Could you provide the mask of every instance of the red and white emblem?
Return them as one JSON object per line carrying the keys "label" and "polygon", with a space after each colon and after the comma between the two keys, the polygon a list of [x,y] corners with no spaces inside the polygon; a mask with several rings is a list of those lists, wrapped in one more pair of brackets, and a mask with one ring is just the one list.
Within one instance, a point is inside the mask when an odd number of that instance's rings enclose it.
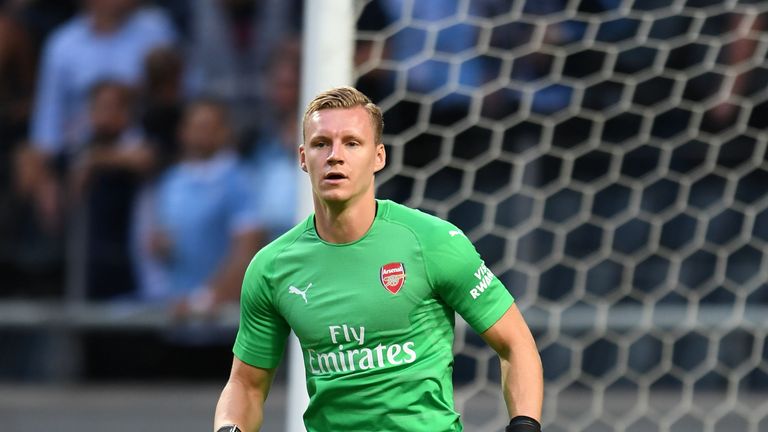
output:
{"label": "red and white emblem", "polygon": [[397,294],[404,284],[406,275],[405,272],[404,263],[396,262],[383,265],[380,270],[380,280],[385,289],[386,289],[393,294]]}

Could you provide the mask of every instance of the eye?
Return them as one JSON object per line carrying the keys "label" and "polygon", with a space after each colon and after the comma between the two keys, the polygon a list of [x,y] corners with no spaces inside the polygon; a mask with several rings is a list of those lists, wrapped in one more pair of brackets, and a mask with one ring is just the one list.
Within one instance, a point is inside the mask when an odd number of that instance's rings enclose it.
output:
{"label": "eye", "polygon": [[353,141],[348,141],[347,144],[349,146],[356,147],[362,145],[357,141],[351,140]]}
{"label": "eye", "polygon": [[321,148],[326,146],[328,142],[324,141],[316,141],[312,143],[312,146],[316,148]]}

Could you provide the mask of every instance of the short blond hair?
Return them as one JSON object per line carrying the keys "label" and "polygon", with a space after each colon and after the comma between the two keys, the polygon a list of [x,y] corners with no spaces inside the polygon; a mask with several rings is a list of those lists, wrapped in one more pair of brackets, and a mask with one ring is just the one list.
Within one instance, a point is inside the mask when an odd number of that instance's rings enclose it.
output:
{"label": "short blond hair", "polygon": [[366,109],[370,116],[374,131],[375,144],[382,143],[384,123],[381,109],[375,104],[364,94],[355,88],[348,86],[340,86],[325,91],[317,95],[308,105],[304,113],[302,126],[303,138],[306,141],[305,128],[309,118],[314,113],[326,109],[346,109],[353,108],[360,106]]}

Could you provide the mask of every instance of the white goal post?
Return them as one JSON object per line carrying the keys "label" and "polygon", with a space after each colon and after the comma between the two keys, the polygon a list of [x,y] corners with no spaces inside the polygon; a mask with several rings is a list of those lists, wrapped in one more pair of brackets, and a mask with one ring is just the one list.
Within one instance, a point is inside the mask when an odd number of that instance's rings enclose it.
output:
{"label": "white goal post", "polygon": [[[304,27],[302,50],[302,60],[300,105],[299,116],[303,115],[303,110],[315,95],[334,86],[353,84],[353,58],[355,13],[353,0],[305,0]],[[302,355],[298,340],[292,332],[289,343],[288,382],[288,402],[286,406],[286,432],[304,432],[302,417],[308,403],[308,399],[305,382],[305,373]],[[297,169],[299,178],[297,214],[298,221],[304,218],[313,210],[311,187],[304,173]],[[302,128],[298,127],[300,136]]]}

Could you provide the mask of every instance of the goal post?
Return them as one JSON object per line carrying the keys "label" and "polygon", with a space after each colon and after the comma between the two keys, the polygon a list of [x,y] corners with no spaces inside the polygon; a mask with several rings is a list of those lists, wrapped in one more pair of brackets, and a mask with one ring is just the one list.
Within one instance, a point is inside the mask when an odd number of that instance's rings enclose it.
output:
{"label": "goal post", "polygon": [[[304,7],[304,29],[302,45],[302,63],[299,120],[300,123],[303,110],[315,95],[331,87],[353,84],[353,57],[355,13],[353,0],[306,0]],[[301,349],[297,337],[292,332],[289,343],[288,380],[286,419],[286,432],[301,432],[305,430],[302,419],[303,414],[308,404],[308,398],[305,382],[305,372]],[[300,177],[297,196],[297,220],[303,219],[313,211],[311,186],[303,172],[297,169],[296,175]],[[302,127],[298,127],[299,135],[297,139],[301,140]]]}

